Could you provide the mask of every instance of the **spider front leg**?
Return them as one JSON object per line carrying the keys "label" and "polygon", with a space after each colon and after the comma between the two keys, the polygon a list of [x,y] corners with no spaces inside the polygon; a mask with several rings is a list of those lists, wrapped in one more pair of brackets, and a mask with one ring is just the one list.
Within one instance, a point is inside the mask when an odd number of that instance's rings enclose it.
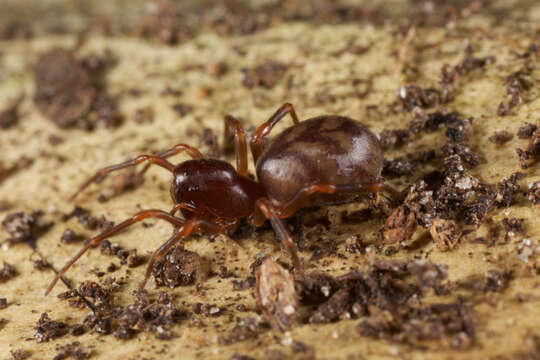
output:
{"label": "spider front leg", "polygon": [[185,151],[193,158],[202,158],[202,154],[197,149],[185,144],[177,144],[172,148],[157,155],[138,155],[135,159],[126,161],[119,164],[109,166],[99,170],[76,191],[68,200],[72,201],[91,184],[99,181],[111,172],[134,166],[146,161],[149,163],[136,175],[138,181],[152,164],[158,165],[172,172],[174,169],[174,165],[164,159],[184,151]]}
{"label": "spider front leg", "polygon": [[118,164],[106,167],[98,171],[77,190],[68,200],[72,201],[83,191],[91,184],[100,180],[108,174],[115,171],[129,167],[134,166],[147,160],[151,164],[155,164],[160,166],[172,172],[174,169],[174,165],[162,158],[158,156],[152,155],[138,155],[135,159],[131,160]]}
{"label": "spider front leg", "polygon": [[86,246],[77,253],[58,273],[48,287],[44,295],[48,295],[62,275],[85,253],[91,248],[97,246],[105,239],[116,234],[123,229],[131,225],[150,217],[159,218],[167,221],[176,227],[180,228],[185,224],[184,220],[175,217],[161,210],[147,210],[138,213],[129,219],[126,220],[112,228],[91,239]]}
{"label": "spider front leg", "polygon": [[[199,159],[203,157],[199,150],[191,146],[186,144],[180,143],[167,150],[157,154],[157,156],[164,159],[175,155],[180,153],[184,151],[188,153],[188,155],[194,159]],[[149,162],[137,175],[137,180],[142,178],[144,174],[149,168],[152,165]]]}
{"label": "spider front leg", "polygon": [[226,149],[231,145],[233,136],[234,136],[235,147],[236,157],[236,162],[237,172],[243,176],[247,176],[248,172],[248,165],[246,137],[245,132],[242,126],[238,120],[231,115],[227,115],[224,119],[224,148]]}
{"label": "spider front leg", "polygon": [[256,131],[251,140],[251,146],[254,162],[256,163],[262,151],[262,142],[265,136],[269,134],[276,123],[280,121],[285,115],[290,114],[294,124],[298,124],[299,122],[298,118],[294,109],[293,105],[289,103],[285,103],[271,116],[269,120],[259,126]]}

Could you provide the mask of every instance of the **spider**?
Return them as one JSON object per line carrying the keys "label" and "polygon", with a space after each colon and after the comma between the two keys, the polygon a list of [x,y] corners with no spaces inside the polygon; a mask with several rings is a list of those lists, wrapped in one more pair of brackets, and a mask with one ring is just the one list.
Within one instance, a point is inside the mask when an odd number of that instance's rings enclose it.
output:
{"label": "spider", "polygon": [[[175,228],[173,235],[155,251],[148,264],[144,278],[138,289],[143,290],[151,274],[155,262],[159,260],[173,247],[191,234],[209,233],[214,234],[234,231],[244,218],[253,226],[258,227],[269,221],[283,244],[290,252],[295,269],[301,278],[305,279],[302,265],[292,238],[282,220],[290,217],[302,207],[339,203],[351,201],[361,193],[385,191],[396,198],[401,198],[401,194],[383,182],[380,176],[383,158],[381,146],[376,136],[364,126],[353,119],[336,115],[323,115],[300,122],[292,105],[286,102],[265,122],[258,127],[250,142],[258,182],[248,177],[248,153],[245,131],[237,119],[229,115],[224,118],[224,132],[225,146],[232,145],[234,140],[236,159],[236,171],[230,163],[221,160],[204,158],[198,150],[186,144],[178,144],[168,150],[157,155],[140,155],[131,160],[104,168],[98,171],[71,196],[71,201],[91,184],[99,181],[109,173],[145,162],[145,166],[136,176],[142,176],[151,165],[157,165],[172,173],[173,177],[170,192],[174,205],[170,212],[154,209],[141,211],[130,218],[91,239],[59,272],[47,288],[45,295],[49,294],[59,279],[86,251],[131,225],[148,218],[157,218],[170,222]],[[289,113],[294,123],[263,147],[263,141],[275,125]],[[185,151],[192,159],[173,165],[167,158]],[[183,214],[182,218],[174,215],[179,211]]]}

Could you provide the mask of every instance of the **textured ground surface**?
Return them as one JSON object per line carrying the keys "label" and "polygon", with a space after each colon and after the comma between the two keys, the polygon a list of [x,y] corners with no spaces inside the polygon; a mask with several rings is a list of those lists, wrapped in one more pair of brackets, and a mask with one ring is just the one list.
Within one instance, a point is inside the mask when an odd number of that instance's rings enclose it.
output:
{"label": "textured ground surface", "polygon": [[[499,359],[538,358],[540,351],[540,288],[539,267],[540,209],[523,195],[540,176],[538,162],[522,170],[515,149],[526,149],[528,141],[515,135],[523,122],[540,122],[540,53],[528,52],[529,44],[540,44],[540,5],[529,2],[496,2],[488,9],[479,2],[458,10],[429,2],[416,7],[380,5],[380,14],[357,21],[276,22],[251,34],[217,34],[212,28],[192,35],[175,45],[164,44],[153,38],[138,38],[110,19],[121,12],[127,27],[144,16],[142,3],[121,9],[108,4],[74,2],[72,6],[54,2],[21,8],[16,2],[4,1],[22,20],[33,14],[34,36],[24,39],[24,32],[0,41],[0,110],[25,93],[18,110],[19,123],[0,132],[0,220],[17,211],[44,211],[41,221],[53,223],[35,239],[35,250],[23,242],[7,244],[0,251],[0,261],[14,265],[18,275],[0,282],[0,298],[7,298],[7,307],[0,310],[0,359],[9,358],[14,350],[26,350],[31,359],[53,358],[61,346],[77,341],[91,350],[91,358],[155,359],[176,357],[229,359],[236,353],[259,359],[278,357],[330,359],[443,359],[488,358]],[[35,342],[34,327],[43,312],[71,326],[82,323],[90,309],[72,307],[55,295],[67,289],[60,282],[49,297],[42,297],[47,283],[55,276],[50,269],[38,270],[33,263],[41,257],[58,269],[82,246],[82,242],[60,243],[60,239],[67,227],[87,238],[96,233],[74,219],[62,219],[74,209],[66,198],[99,167],[119,162],[144,152],[162,150],[180,141],[201,147],[204,152],[217,151],[211,145],[213,133],[221,141],[223,115],[229,113],[240,117],[248,130],[265,120],[284,102],[293,103],[301,119],[325,113],[343,114],[362,121],[378,134],[384,129],[407,128],[416,112],[404,110],[395,93],[405,84],[439,88],[442,64],[457,65],[463,62],[469,44],[476,58],[495,57],[455,80],[452,101],[421,111],[457,111],[462,118],[474,117],[470,148],[483,159],[468,172],[484,184],[496,185],[501,179],[521,170],[520,190],[509,207],[495,207],[479,227],[467,224],[460,215],[456,219],[464,235],[453,251],[441,252],[432,241],[428,230],[418,226],[410,243],[394,253],[386,252],[381,233],[386,217],[380,213],[364,220],[333,225],[314,240],[316,245],[337,244],[337,251],[313,257],[313,246],[300,253],[310,272],[316,270],[339,276],[376,258],[391,260],[428,260],[448,267],[447,283],[452,291],[436,300],[456,301],[460,297],[474,309],[475,329],[471,344],[462,350],[437,340],[410,344],[365,336],[357,331],[358,319],[346,319],[326,324],[308,324],[310,308],[304,306],[290,333],[283,335],[262,324],[249,339],[224,345],[223,340],[242,317],[258,317],[252,288],[234,291],[232,279],[246,279],[250,275],[249,266],[261,253],[289,264],[289,255],[280,249],[270,228],[237,238],[239,247],[218,237],[209,243],[207,235],[187,241],[186,248],[204,257],[215,275],[224,265],[235,277],[207,276],[191,286],[161,288],[188,317],[171,327],[175,335],[171,340],[158,340],[152,332],[141,332],[128,341],[90,331],[76,337],[70,334],[42,343]],[[53,48],[76,49],[79,60],[90,54],[109,54],[114,60],[106,71],[101,87],[116,98],[123,123],[116,128],[60,129],[37,109],[33,101],[35,87],[33,68],[40,55]],[[141,185],[101,203],[97,198],[112,186],[112,179],[91,187],[76,201],[93,215],[118,223],[141,208],[171,209],[168,173],[154,167]],[[145,265],[129,268],[116,257],[103,255],[96,248],[83,257],[66,275],[74,286],[87,279],[103,283],[113,275],[121,287],[110,296],[115,307],[133,303],[133,292],[144,274]],[[418,163],[413,174],[390,178],[390,183],[402,190],[442,164],[441,145],[447,141],[444,126],[439,131],[414,133],[410,142],[385,152],[388,159],[435,148],[438,160]],[[136,225],[113,239],[124,248],[149,256],[171,233],[169,224],[149,219],[151,227]],[[506,77],[518,71],[524,72],[521,102],[501,117],[500,101],[508,102]],[[508,285],[486,293],[464,285],[486,277],[489,270],[514,272]],[[244,69],[252,69],[270,60],[274,62],[271,79],[248,88]],[[112,35],[105,35],[94,25],[81,42],[79,31],[99,22],[90,16],[102,13],[112,24]],[[504,231],[503,218],[523,218],[524,233]],[[195,303],[211,304],[221,310],[215,316],[193,313]],[[361,236],[363,250],[353,254],[345,250],[351,235]],[[513,135],[509,141],[500,146],[487,139],[501,129]],[[398,60],[410,25],[416,24],[401,67]],[[330,209],[351,212],[368,207],[362,202]],[[436,26],[426,22],[431,9],[443,15]],[[136,121],[144,113],[153,113],[151,122]],[[158,291],[153,280],[146,287],[151,294]],[[318,217],[304,214],[297,221]],[[11,236],[2,230],[0,240]],[[325,217],[328,209],[321,209],[318,214]],[[112,261],[116,271],[106,271]],[[245,311],[238,311],[237,304],[245,305]]]}

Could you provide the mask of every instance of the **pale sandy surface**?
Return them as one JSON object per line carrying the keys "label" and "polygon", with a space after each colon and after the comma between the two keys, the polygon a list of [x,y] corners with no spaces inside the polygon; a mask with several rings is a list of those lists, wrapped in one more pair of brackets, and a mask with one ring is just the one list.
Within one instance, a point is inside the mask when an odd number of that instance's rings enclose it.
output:
{"label": "pale sandy surface", "polygon": [[[514,134],[524,121],[535,122],[540,119],[540,81],[539,58],[533,61],[532,88],[511,116],[497,117],[497,108],[506,91],[502,78],[521,67],[510,46],[495,38],[491,40],[469,29],[492,26],[490,17],[481,13],[461,22],[455,37],[444,39],[444,30],[417,30],[416,44],[445,42],[425,51],[414,49],[406,56],[413,73],[392,77],[400,42],[393,26],[283,24],[253,35],[225,38],[206,31],[187,43],[171,47],[131,37],[90,36],[77,54],[111,51],[117,62],[107,74],[107,92],[118,95],[120,110],[127,120],[117,130],[99,129],[90,133],[79,130],[61,130],[39,113],[31,101],[34,84],[31,69],[39,54],[53,47],[73,47],[76,35],[58,35],[0,42],[0,107],[22,92],[28,94],[20,109],[20,124],[8,130],[0,130],[1,163],[12,164],[23,155],[34,159],[32,166],[11,175],[0,182],[0,199],[11,206],[0,214],[1,219],[10,212],[40,209],[56,224],[37,241],[37,252],[58,268],[78,250],[81,244],[63,245],[58,241],[67,226],[87,236],[93,235],[73,219],[63,223],[61,216],[73,210],[67,196],[97,168],[124,160],[144,151],[164,149],[180,141],[198,145],[201,128],[211,128],[221,136],[223,114],[231,113],[244,119],[245,128],[259,124],[286,100],[294,104],[301,119],[329,112],[360,119],[376,131],[407,126],[411,114],[399,111],[393,114],[385,109],[396,100],[396,89],[405,82],[428,85],[437,83],[442,63],[457,64],[463,57],[466,38],[476,47],[475,56],[496,55],[496,62],[462,80],[456,99],[446,107],[475,118],[472,147],[487,159],[471,173],[489,184],[520,169],[514,149],[527,144],[515,136],[501,148],[487,140],[494,130],[505,129]],[[33,338],[33,328],[41,313],[48,311],[51,318],[80,324],[89,310],[72,308],[55,296],[43,297],[44,289],[53,276],[52,272],[34,270],[32,260],[38,256],[22,243],[0,251],[0,263],[5,260],[16,267],[20,275],[0,285],[0,297],[7,297],[9,305],[0,314],[7,321],[0,329],[0,359],[9,358],[10,350],[27,349],[36,360],[54,357],[57,346],[77,341],[93,349],[92,359],[112,359],[189,358],[226,359],[237,353],[263,359],[267,348],[274,348],[295,359],[290,346],[291,339],[303,342],[313,348],[317,359],[447,359],[514,358],[532,348],[531,336],[540,334],[540,279],[526,271],[525,265],[516,255],[524,236],[518,234],[505,245],[491,248],[468,241],[486,233],[485,226],[466,236],[454,251],[442,253],[429,241],[414,250],[403,250],[390,258],[401,259],[426,258],[449,267],[449,279],[455,286],[477,276],[484,276],[489,269],[514,270],[515,277],[504,292],[489,295],[488,301],[476,301],[477,330],[473,346],[466,353],[426,343],[426,350],[360,336],[356,330],[357,320],[346,320],[326,325],[295,324],[288,337],[264,328],[256,339],[221,347],[216,340],[235,324],[236,317],[254,316],[255,303],[250,290],[233,292],[231,281],[216,276],[202,282],[206,295],[197,294],[194,286],[167,289],[181,309],[189,310],[196,301],[215,304],[225,311],[219,317],[202,319],[206,327],[194,327],[188,320],[173,328],[177,336],[169,341],[156,340],[153,334],[142,333],[127,342],[89,332],[77,338],[67,336],[39,345]],[[171,208],[168,173],[152,168],[144,185],[102,204],[96,200],[101,190],[95,185],[77,200],[80,205],[117,223],[141,208]],[[242,278],[248,276],[248,268],[257,254],[263,253],[287,262],[290,257],[275,244],[271,230],[240,240],[241,250],[219,239],[210,244],[205,236],[187,242],[185,247],[212,261],[213,270],[224,264]],[[251,90],[241,86],[241,69],[261,63],[268,58],[291,65],[281,82],[270,90],[258,88]],[[170,225],[152,220],[155,226],[148,228],[137,225],[113,239],[127,249],[135,248],[148,255],[170,235]],[[528,238],[534,241],[540,238],[540,207],[534,207],[521,196],[510,209],[495,210],[491,216],[495,223],[506,217],[524,217]],[[540,41],[534,27],[540,23],[540,5],[530,6],[520,25],[489,29],[516,40],[526,48],[533,40]],[[103,256],[95,249],[81,259],[67,275],[74,284],[93,278],[117,258]],[[378,234],[384,220],[380,218],[337,229],[324,236],[338,242],[341,253],[350,234],[361,233],[368,242],[381,241]],[[133,291],[143,276],[144,266],[130,269],[123,265],[113,275],[125,281],[121,291],[114,293],[116,305],[131,303]],[[324,269],[335,275],[364,261],[363,257],[347,254],[347,260],[333,256],[309,264],[309,270]],[[390,158],[442,143],[445,134],[441,131],[423,135],[410,146],[385,154]],[[135,109],[152,106],[156,119],[150,124],[139,125],[131,119]],[[364,99],[354,96],[353,78],[373,80],[373,90]],[[223,61],[228,65],[227,73],[218,79],[205,73],[208,62]],[[538,163],[523,172],[522,188],[540,179]],[[352,42],[369,48],[365,53],[332,55]],[[176,101],[194,106],[192,111],[182,118],[170,108]],[[168,86],[182,91],[181,97],[159,95]],[[54,147],[46,139],[54,133],[66,141]],[[235,311],[238,296],[249,312]],[[321,95],[332,95],[335,101],[319,103]],[[200,88],[212,88],[211,96],[201,97]],[[129,96],[128,91],[135,88],[141,91],[141,97]],[[367,112],[366,105],[377,105],[381,111]],[[415,238],[428,236],[426,230],[418,229]],[[516,301],[516,294],[526,294],[527,301]],[[289,76],[294,78],[291,89],[284,86]],[[52,295],[66,290],[63,284],[59,284]],[[419,176],[432,169],[420,167]],[[149,282],[149,291],[156,292],[153,281]],[[300,255],[307,260],[312,254],[304,252]],[[356,203],[351,209],[366,206]]]}

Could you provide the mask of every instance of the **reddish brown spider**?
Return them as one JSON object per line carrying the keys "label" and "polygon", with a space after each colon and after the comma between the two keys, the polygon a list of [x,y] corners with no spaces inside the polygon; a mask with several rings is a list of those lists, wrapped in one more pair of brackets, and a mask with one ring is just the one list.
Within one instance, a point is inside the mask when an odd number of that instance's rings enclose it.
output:
{"label": "reddish brown spider", "polygon": [[[299,123],[293,105],[286,103],[264,123],[256,131],[251,140],[251,149],[255,164],[258,182],[248,178],[248,156],[245,132],[240,123],[232,116],[225,116],[225,145],[231,144],[234,136],[236,155],[236,170],[227,162],[214,159],[205,159],[198,150],[184,144],[179,144],[158,155],[141,155],[132,160],[101,169],[92,177],[72,196],[71,201],[88,186],[114,171],[148,162],[138,175],[142,176],[153,163],[170,171],[174,177],[170,190],[171,196],[175,204],[170,212],[159,210],[146,210],[139,213],[95,237],[63,267],[48,287],[45,294],[49,293],[63,274],[88,250],[126,227],[150,217],[160,218],[169,222],[175,227],[175,233],[151,257],[140,290],[144,289],[156,261],[162,258],[170,249],[192,233],[223,233],[236,229],[243,218],[258,228],[268,219],[282,242],[290,250],[295,268],[303,279],[303,270],[295,245],[282,220],[291,216],[301,207],[350,201],[359,193],[386,191],[396,197],[400,197],[399,193],[383,183],[380,177],[383,157],[381,147],[376,137],[366,127],[351,119],[337,115],[315,117]],[[290,114],[294,123],[274,139],[263,149],[263,139],[286,114]],[[184,151],[194,159],[174,165],[165,159]],[[180,210],[184,218],[175,217],[175,213]]]}

